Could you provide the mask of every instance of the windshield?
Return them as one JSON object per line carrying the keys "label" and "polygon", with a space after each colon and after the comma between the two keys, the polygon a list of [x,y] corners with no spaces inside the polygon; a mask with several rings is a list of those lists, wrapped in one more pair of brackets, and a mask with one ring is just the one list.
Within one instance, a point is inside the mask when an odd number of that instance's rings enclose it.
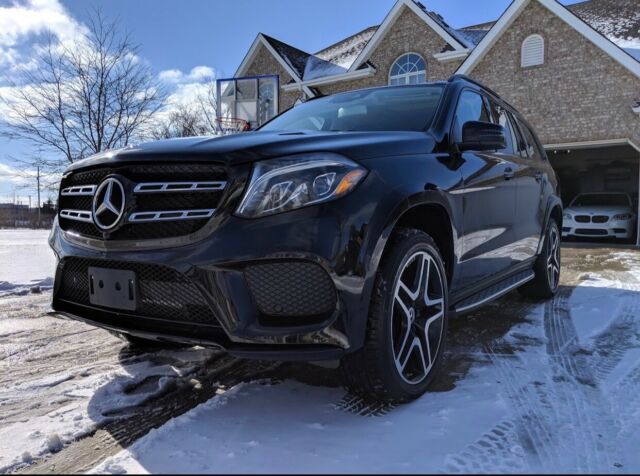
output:
{"label": "windshield", "polygon": [[262,131],[295,131],[299,130],[328,131],[425,131],[431,124],[442,94],[443,85],[422,85],[417,86],[390,87],[349,92],[312,100],[294,107],[275,118],[260,129]]}
{"label": "windshield", "polygon": [[571,206],[630,206],[631,204],[629,198],[626,194],[581,194],[574,199]]}

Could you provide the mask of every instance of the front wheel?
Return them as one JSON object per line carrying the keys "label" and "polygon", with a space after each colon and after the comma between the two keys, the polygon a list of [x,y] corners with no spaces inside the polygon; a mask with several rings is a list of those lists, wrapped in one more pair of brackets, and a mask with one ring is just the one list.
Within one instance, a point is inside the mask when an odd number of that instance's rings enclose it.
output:
{"label": "front wheel", "polygon": [[558,226],[555,220],[551,218],[548,225],[544,239],[543,249],[534,266],[535,278],[519,288],[520,293],[526,297],[540,299],[548,299],[553,297],[557,292],[559,284],[561,265],[561,255],[560,234]]}
{"label": "front wheel", "polygon": [[341,368],[347,387],[353,392],[367,398],[384,401],[406,402],[415,399],[424,393],[434,377],[442,359],[448,316],[448,293],[446,276],[441,255],[433,239],[425,233],[415,229],[402,229],[394,233],[389,244],[389,251],[382,260],[377,276],[368,319],[365,344],[363,348],[343,358]]}

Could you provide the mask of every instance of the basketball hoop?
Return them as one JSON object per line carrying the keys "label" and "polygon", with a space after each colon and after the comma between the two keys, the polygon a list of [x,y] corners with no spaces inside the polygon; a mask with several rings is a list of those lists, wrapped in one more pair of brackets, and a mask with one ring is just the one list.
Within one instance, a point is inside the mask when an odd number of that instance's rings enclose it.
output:
{"label": "basketball hoop", "polygon": [[235,118],[223,117],[216,119],[216,123],[218,127],[219,132],[225,135],[232,134],[249,131],[250,129],[250,123],[243,119]]}

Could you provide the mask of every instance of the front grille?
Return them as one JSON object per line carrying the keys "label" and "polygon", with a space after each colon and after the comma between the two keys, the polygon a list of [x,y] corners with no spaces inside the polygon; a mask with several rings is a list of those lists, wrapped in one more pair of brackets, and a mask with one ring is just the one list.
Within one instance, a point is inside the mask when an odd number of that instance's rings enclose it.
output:
{"label": "front grille", "polygon": [[587,215],[579,215],[575,216],[575,221],[579,223],[590,223],[591,221],[591,217]]}
{"label": "front grille", "polygon": [[336,301],[336,293],[331,279],[322,267],[314,263],[299,261],[289,261],[285,262],[271,263],[250,266],[245,269],[245,275],[251,292],[260,311],[264,314],[270,316],[315,316],[328,314],[335,309]]}
{"label": "front grille", "polygon": [[138,302],[135,314],[145,317],[177,322],[181,322],[220,327],[219,323],[202,295],[193,282],[179,272],[164,266],[137,263],[69,257],[63,260],[60,265],[60,285],[56,298],[84,305],[90,305],[88,267],[95,267],[135,271],[138,288]]}
{"label": "front grille", "polygon": [[576,233],[579,234],[584,235],[599,236],[608,235],[608,231],[603,229],[576,229]]}
{"label": "front grille", "polygon": [[[129,164],[73,172],[62,180],[59,201],[59,220],[61,229],[92,238],[114,240],[140,240],[170,238],[188,235],[198,231],[210,221],[221,201],[227,178],[227,168],[217,164],[190,163],[186,164]],[[124,182],[127,199],[127,206],[123,225],[107,233],[100,230],[86,214],[91,212],[94,192],[104,179],[114,174]]]}
{"label": "front grille", "polygon": [[595,223],[601,224],[602,223],[606,223],[609,221],[609,217],[608,216],[600,215],[596,215],[592,217],[592,222]]}

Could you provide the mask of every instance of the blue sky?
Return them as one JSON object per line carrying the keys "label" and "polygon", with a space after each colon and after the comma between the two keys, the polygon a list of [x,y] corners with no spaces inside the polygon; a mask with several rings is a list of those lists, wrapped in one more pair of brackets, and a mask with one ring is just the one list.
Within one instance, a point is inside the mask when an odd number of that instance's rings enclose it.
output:
{"label": "blue sky", "polygon": [[[166,86],[178,96],[185,95],[212,73],[219,77],[232,76],[258,32],[263,32],[309,52],[314,52],[358,31],[381,22],[393,5],[393,0],[133,0],[0,0],[0,89],[3,85],[1,77],[11,73],[11,67],[29,61],[32,46],[42,38],[44,29],[49,29],[60,38],[68,37],[86,21],[87,13],[98,6],[109,17],[118,18],[140,46],[140,54],[160,77],[173,77]],[[428,8],[438,12],[455,28],[496,19],[509,4],[511,0],[421,0]],[[10,178],[11,170],[7,156],[28,153],[26,146],[0,139],[0,201],[10,200],[15,192],[25,203],[33,192],[25,182]]]}

